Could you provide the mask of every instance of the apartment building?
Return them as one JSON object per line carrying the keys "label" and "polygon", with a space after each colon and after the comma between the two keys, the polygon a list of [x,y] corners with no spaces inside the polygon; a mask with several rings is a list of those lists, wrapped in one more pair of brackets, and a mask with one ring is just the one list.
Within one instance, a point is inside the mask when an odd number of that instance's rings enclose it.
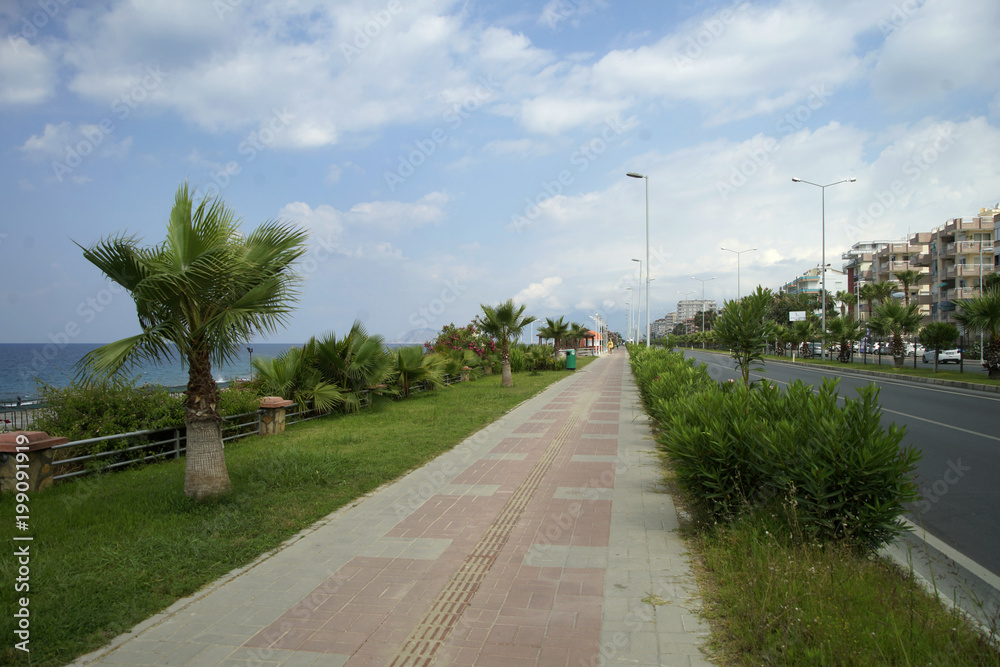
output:
{"label": "apartment building", "polygon": [[982,282],[994,269],[996,261],[996,251],[993,243],[997,227],[1000,222],[1000,209],[981,209],[980,216],[965,218],[954,218],[932,231],[928,255],[930,283],[929,316],[932,321],[955,322],[956,300],[978,296]]}
{"label": "apartment building", "polygon": [[[872,282],[891,282],[897,284],[902,293],[902,284],[895,275],[905,271],[915,271],[920,277],[915,284],[910,284],[908,296],[903,296],[904,301],[915,302],[919,304],[919,311],[926,323],[931,321],[931,257],[929,248],[933,238],[933,232],[919,232],[911,235],[906,241],[885,243],[873,254],[872,271]],[[868,310],[865,303],[862,307],[863,314]]]}
{"label": "apartment building", "polygon": [[677,321],[683,321],[693,319],[697,313],[717,311],[717,305],[715,300],[691,299],[687,300],[679,300],[677,307]]}
{"label": "apartment building", "polygon": [[[782,286],[779,291],[792,295],[799,294],[812,294],[820,297],[823,287],[823,270],[819,267],[814,267]],[[826,266],[825,287],[827,294],[833,295],[840,291],[848,291],[847,273]]]}

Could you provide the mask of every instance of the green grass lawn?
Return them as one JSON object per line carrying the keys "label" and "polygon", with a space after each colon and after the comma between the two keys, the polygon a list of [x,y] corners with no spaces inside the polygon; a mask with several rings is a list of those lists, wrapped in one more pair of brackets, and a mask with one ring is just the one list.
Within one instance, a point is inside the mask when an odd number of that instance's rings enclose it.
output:
{"label": "green grass lawn", "polygon": [[689,536],[700,565],[700,583],[713,633],[710,646],[719,665],[779,665],[790,667],[825,665],[866,667],[874,665],[999,666],[1000,656],[977,629],[918,585],[909,574],[882,559],[864,557],[843,545],[817,545],[782,533],[782,527],[761,511],[729,525],[695,532]]}
{"label": "green grass lawn", "polygon": [[[10,540],[0,559],[3,646],[0,664],[61,665],[98,647],[174,602],[250,561],[336,509],[430,461],[552,383],[569,375],[572,370],[538,374],[516,373],[514,388],[501,389],[499,376],[489,376],[387,405],[384,409],[343,416],[333,416],[289,427],[286,433],[268,438],[252,437],[228,444],[225,454],[234,491],[224,499],[197,504],[183,496],[184,460],[170,461],[102,476],[63,483],[30,497],[31,552],[29,593],[14,593],[15,564]],[[30,655],[13,649],[15,598],[30,597]],[[0,512],[12,526],[15,507],[11,493],[0,498]],[[580,358],[577,366],[585,367],[593,359]]]}

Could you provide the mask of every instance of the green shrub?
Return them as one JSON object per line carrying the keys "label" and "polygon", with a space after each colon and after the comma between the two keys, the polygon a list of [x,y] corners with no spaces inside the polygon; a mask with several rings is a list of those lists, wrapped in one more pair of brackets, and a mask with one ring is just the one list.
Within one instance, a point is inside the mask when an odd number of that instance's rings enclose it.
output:
{"label": "green shrub", "polygon": [[74,383],[62,388],[39,383],[39,393],[46,406],[34,422],[36,428],[55,436],[78,440],[136,431],[181,426],[184,420],[183,395],[172,394],[164,387],[157,385],[138,385],[135,379],[114,379],[98,384],[86,385]]}
{"label": "green shrub", "polygon": [[920,454],[913,448],[900,448],[905,430],[899,427],[881,428],[877,389],[871,386],[859,391],[858,399],[846,399],[840,407],[836,381],[825,381],[818,391],[798,381],[783,390],[765,380],[751,387],[727,383],[721,386],[711,381],[705,370],[669,351],[634,351],[632,365],[647,410],[660,426],[659,445],[673,464],[679,486],[689,494],[701,516],[712,521],[727,521],[776,500],[791,505],[796,530],[817,540],[846,540],[862,548],[875,549],[905,529],[900,519],[904,504],[917,498],[913,474]]}
{"label": "green shrub", "polygon": [[517,373],[524,372],[526,365],[525,351],[518,345],[512,345],[509,349],[510,363],[512,372]]}

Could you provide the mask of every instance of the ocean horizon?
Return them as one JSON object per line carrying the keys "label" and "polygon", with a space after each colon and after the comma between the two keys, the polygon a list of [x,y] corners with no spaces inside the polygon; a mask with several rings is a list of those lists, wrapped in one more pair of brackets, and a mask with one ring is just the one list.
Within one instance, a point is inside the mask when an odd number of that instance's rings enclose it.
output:
{"label": "ocean horizon", "polygon": [[[7,403],[36,398],[40,395],[38,384],[42,383],[61,388],[69,385],[76,375],[76,364],[89,352],[103,344],[70,343],[61,345],[53,343],[0,343],[0,403]],[[291,347],[303,345],[301,343],[251,343],[241,347],[238,358],[231,363],[217,367],[213,366],[213,375],[217,381],[224,382],[251,377],[251,353],[246,348],[251,348],[254,356],[276,357]],[[187,384],[188,374],[186,366],[176,355],[172,361],[156,364],[145,365],[129,373],[123,373],[122,377],[134,379],[140,384],[155,384],[170,387],[182,387]],[[419,343],[386,343],[387,347],[394,348],[419,345]]]}

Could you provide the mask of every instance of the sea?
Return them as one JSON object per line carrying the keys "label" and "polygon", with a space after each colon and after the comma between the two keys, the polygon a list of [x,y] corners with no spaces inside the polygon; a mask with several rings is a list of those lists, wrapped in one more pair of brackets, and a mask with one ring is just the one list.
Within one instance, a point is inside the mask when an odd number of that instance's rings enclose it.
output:
{"label": "sea", "polygon": [[[13,404],[19,399],[23,402],[29,402],[39,396],[38,382],[58,387],[69,386],[77,372],[77,363],[90,351],[101,344],[49,344],[0,344],[0,404]],[[213,374],[218,382],[223,383],[251,376],[251,356],[275,357],[299,343],[251,343],[241,347],[238,358],[230,363],[213,368]],[[188,374],[187,367],[175,356],[173,361],[146,365],[126,375],[136,380],[138,384],[156,384],[174,388],[182,388],[187,385]],[[414,343],[390,343],[386,346],[392,348],[409,345]]]}

